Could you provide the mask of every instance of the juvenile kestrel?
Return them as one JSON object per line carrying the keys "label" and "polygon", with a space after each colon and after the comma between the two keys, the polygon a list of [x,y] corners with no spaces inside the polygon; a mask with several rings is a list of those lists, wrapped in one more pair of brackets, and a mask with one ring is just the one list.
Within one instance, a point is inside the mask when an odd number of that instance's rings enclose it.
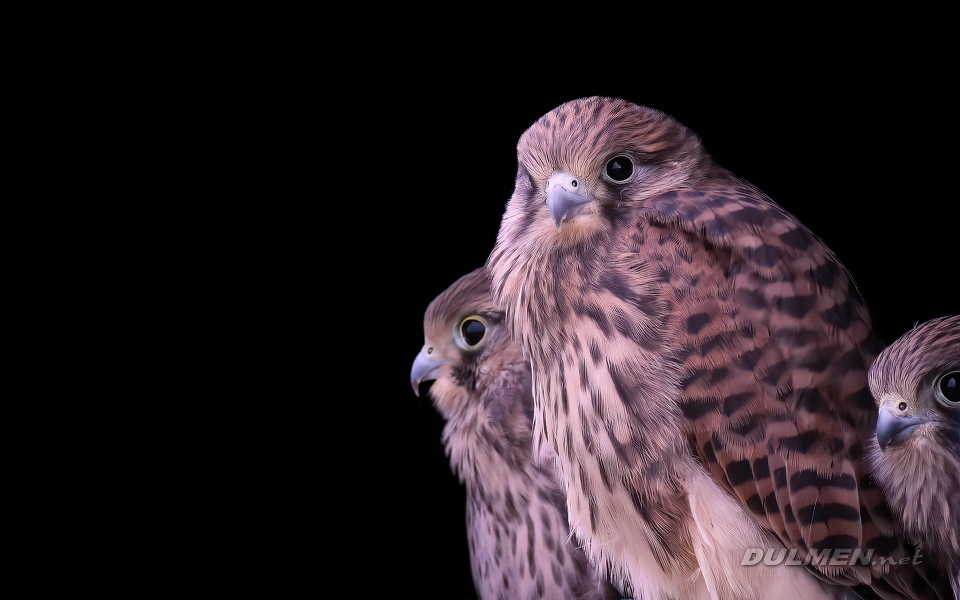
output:
{"label": "juvenile kestrel", "polygon": [[869,458],[872,473],[886,493],[890,505],[906,537],[915,542],[952,577],[955,590],[960,590],[960,315],[931,320],[908,332],[881,353],[869,370],[869,386],[880,407],[875,440],[871,440]]}
{"label": "juvenile kestrel", "polygon": [[[921,565],[890,563],[913,555],[904,541],[896,537],[884,497],[863,473],[864,444],[873,431],[878,412],[867,387],[867,369],[880,349],[869,315],[846,270],[818,238],[763,193],[715,164],[693,132],[660,111],[616,99],[594,97],[567,102],[535,122],[519,139],[517,179],[488,266],[495,299],[531,363],[535,397],[534,440],[555,451],[573,532],[583,541],[593,564],[605,566],[623,591],[645,598],[822,598],[869,587],[885,597],[943,597],[945,578]],[[792,549],[808,566],[742,566],[746,550],[754,547]],[[854,565],[841,562],[849,549],[862,553]],[[817,563],[825,551],[835,564]]]}
{"label": "juvenile kestrel", "polygon": [[544,598],[598,600],[620,597],[611,585],[600,580],[569,533],[563,492],[557,483],[552,461],[538,465],[532,453],[532,401],[530,369],[502,322],[503,314],[491,301],[489,281],[481,268],[460,279],[430,303],[424,318],[425,344],[412,366],[411,379],[415,394],[423,381],[435,380],[428,393],[447,422],[442,436],[453,468],[467,489],[467,531],[474,583],[480,600]]}

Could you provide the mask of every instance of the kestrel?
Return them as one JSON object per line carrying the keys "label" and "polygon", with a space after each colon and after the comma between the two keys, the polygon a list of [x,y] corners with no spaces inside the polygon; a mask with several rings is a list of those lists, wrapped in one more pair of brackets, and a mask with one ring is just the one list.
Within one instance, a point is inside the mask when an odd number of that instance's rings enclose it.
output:
{"label": "kestrel", "polygon": [[[836,597],[853,589],[890,598],[945,597],[945,577],[908,561],[912,548],[896,536],[885,499],[863,471],[864,445],[876,424],[877,410],[867,386],[867,369],[881,348],[867,309],[845,268],[817,237],[761,191],[715,164],[693,132],[662,112],[617,99],[593,97],[567,102],[538,120],[520,137],[515,187],[488,262],[495,300],[531,363],[535,404],[533,441],[555,452],[573,531],[584,543],[589,558],[626,592],[642,598],[735,598]],[[742,566],[746,551],[756,547],[789,549],[808,566]],[[850,565],[842,559],[855,551],[860,558]],[[836,564],[818,562],[826,552]]]}
{"label": "kestrel", "polygon": [[428,393],[447,422],[442,437],[453,468],[467,489],[467,530],[474,582],[480,599],[529,598],[604,600],[620,597],[610,584],[600,580],[569,533],[564,496],[557,482],[552,460],[539,465],[532,453],[532,399],[530,369],[503,323],[503,313],[492,303],[488,278],[480,268],[458,280],[429,304],[424,319],[425,342],[412,367],[411,382],[417,396],[420,383],[435,380]]}
{"label": "kestrel", "polygon": [[960,315],[929,321],[908,332],[882,352],[869,371],[869,386],[880,407],[875,440],[871,440],[869,456],[871,471],[885,492],[902,531],[951,576],[955,590],[960,590]]}

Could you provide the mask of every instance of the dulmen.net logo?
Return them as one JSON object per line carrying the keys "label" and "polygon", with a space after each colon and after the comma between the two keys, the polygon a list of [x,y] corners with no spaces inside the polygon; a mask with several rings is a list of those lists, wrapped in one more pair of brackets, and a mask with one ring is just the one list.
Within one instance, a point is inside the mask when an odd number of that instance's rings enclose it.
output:
{"label": "dulmen.net logo", "polygon": [[923,560],[921,552],[918,548],[913,557],[903,557],[898,560],[891,557],[880,557],[874,558],[874,549],[865,550],[859,549],[834,549],[810,550],[805,555],[797,549],[777,548],[747,548],[741,562],[741,566],[751,566],[761,564],[772,566],[784,565],[789,566],[845,566],[866,565],[904,565],[910,563],[917,565]]}

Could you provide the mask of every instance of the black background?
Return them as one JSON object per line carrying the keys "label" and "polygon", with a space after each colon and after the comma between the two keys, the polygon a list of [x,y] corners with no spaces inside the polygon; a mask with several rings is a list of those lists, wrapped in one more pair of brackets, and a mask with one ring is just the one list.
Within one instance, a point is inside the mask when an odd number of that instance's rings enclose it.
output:
{"label": "black background", "polygon": [[323,252],[321,267],[335,268],[350,292],[344,306],[322,313],[350,333],[322,336],[321,346],[344,343],[337,380],[348,388],[340,397],[343,420],[334,425],[349,441],[338,443],[337,473],[360,491],[337,500],[350,515],[352,553],[364,557],[357,569],[368,589],[415,589],[425,597],[473,598],[464,530],[464,490],[451,472],[440,439],[443,422],[427,399],[413,396],[408,370],[423,343],[422,316],[427,304],[457,278],[484,263],[495,240],[503,209],[513,190],[516,140],[536,119],[565,101],[588,95],[616,96],[660,109],[696,131],[716,162],[757,186],[821,237],[848,267],[867,302],[883,341],[890,343],[919,321],[958,312],[956,285],[957,170],[955,102],[951,99],[953,77],[941,62],[856,49],[819,59],[808,57],[770,61],[763,57],[719,65],[672,63],[666,57],[640,57],[624,75],[613,56],[577,69],[546,56],[525,56],[526,63],[489,65],[484,58],[447,57],[446,67],[429,51],[386,61],[333,101],[351,112],[340,138],[350,150],[330,178],[337,178],[345,191],[335,202],[348,209],[349,220],[327,230],[324,236],[347,236]]}

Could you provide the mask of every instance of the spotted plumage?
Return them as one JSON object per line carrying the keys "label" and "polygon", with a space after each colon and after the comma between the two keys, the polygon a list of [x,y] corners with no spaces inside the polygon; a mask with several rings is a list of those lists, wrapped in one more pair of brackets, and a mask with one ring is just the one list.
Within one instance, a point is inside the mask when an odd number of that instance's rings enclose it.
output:
{"label": "spotted plumage", "polygon": [[555,452],[573,531],[582,539],[593,563],[604,567],[623,590],[645,598],[833,597],[845,590],[870,588],[885,597],[935,597],[944,593],[943,578],[920,565],[812,565],[808,567],[741,567],[745,547],[795,548],[801,558],[827,550],[856,549],[897,560],[911,555],[911,548],[896,536],[884,498],[862,469],[864,446],[878,415],[867,386],[867,370],[880,348],[866,308],[845,268],[815,235],[760,191],[713,163],[694,133],[661,112],[613,98],[585,98],[564,104],[535,122],[519,139],[516,185],[488,263],[495,298],[531,362],[535,399],[534,442]]}
{"label": "spotted plumage", "polygon": [[880,410],[875,437],[870,440],[868,456],[872,473],[886,493],[900,528],[908,538],[919,545],[924,555],[936,562],[952,576],[955,590],[960,591],[960,388],[960,315],[929,321],[908,332],[881,353],[869,371],[869,384]]}
{"label": "spotted plumage", "polygon": [[567,599],[600,600],[620,597],[609,583],[601,582],[575,541],[570,538],[563,495],[550,462],[536,460],[532,453],[532,397],[529,365],[503,325],[503,313],[492,303],[488,280],[481,268],[459,279],[430,304],[424,317],[425,343],[412,368],[411,381],[417,394],[420,382],[435,380],[428,393],[447,422],[442,436],[452,465],[467,489],[467,530],[474,582],[480,599]]}

